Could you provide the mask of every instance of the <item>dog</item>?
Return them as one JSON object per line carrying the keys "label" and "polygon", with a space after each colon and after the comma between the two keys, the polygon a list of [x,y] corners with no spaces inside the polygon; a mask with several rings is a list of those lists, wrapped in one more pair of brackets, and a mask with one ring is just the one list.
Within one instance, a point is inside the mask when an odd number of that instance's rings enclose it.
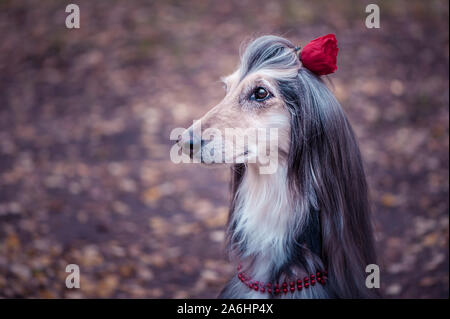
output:
{"label": "dog", "polygon": [[[379,296],[377,290],[366,288],[366,266],[376,263],[368,197],[368,189],[361,156],[354,133],[340,104],[318,74],[306,66],[306,54],[299,56],[299,48],[285,38],[269,35],[257,38],[247,45],[242,55],[238,69],[230,75],[222,79],[226,90],[224,99],[183,133],[178,143],[183,152],[203,163],[209,164],[228,163],[231,167],[231,201],[227,233],[227,244],[232,260],[236,262],[237,271],[220,293],[219,298],[374,298]],[[237,147],[225,132],[231,128],[245,143]],[[277,167],[262,173],[261,154]],[[278,134],[261,134],[257,132],[274,129]],[[322,61],[308,61],[309,66]],[[242,132],[249,132],[243,139]]]}

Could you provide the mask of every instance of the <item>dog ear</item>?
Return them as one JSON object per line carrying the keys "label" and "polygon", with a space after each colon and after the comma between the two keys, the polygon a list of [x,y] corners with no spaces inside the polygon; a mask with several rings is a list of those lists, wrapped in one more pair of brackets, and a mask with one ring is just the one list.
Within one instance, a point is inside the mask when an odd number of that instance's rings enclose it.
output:
{"label": "dog ear", "polygon": [[321,81],[307,70],[300,70],[299,75],[300,83],[297,112],[292,124],[299,126],[292,128],[295,141],[291,141],[290,168],[296,189],[300,192],[299,197],[304,201],[303,206],[308,205],[313,214],[319,212],[322,241],[321,257],[328,270],[330,285],[338,297],[347,298],[375,297],[377,292],[365,286],[365,269],[368,264],[375,263],[375,253],[370,218],[367,187],[361,156],[353,131],[341,107],[335,97]]}

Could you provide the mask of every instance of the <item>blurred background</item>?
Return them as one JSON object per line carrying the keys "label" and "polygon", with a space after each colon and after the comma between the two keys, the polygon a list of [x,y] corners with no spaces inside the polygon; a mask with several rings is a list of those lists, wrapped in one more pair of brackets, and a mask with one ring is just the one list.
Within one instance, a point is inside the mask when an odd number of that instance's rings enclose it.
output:
{"label": "blurred background", "polygon": [[[359,139],[370,184],[383,294],[389,298],[448,298],[449,277],[449,42],[448,1],[259,1],[253,0],[213,1],[75,1],[81,12],[81,29],[66,29],[65,1],[3,1],[0,7],[0,297],[39,298],[214,298],[235,269],[226,256],[223,243],[227,215],[229,171],[225,168],[207,169],[191,164],[173,164],[169,158],[169,132],[176,127],[187,127],[225,95],[218,77],[231,73],[237,65],[240,43],[252,37],[270,33],[284,36],[301,45],[321,35],[335,32],[339,43],[338,71],[330,76],[332,89],[347,113]],[[66,264],[79,264],[81,273],[81,289],[66,289]],[[365,7],[372,2],[380,6],[381,29],[367,29]]]}

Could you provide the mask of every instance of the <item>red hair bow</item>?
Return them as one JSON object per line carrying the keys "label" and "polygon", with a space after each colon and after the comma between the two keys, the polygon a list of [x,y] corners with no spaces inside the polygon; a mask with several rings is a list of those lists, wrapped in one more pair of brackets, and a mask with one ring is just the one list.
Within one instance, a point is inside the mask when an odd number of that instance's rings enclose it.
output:
{"label": "red hair bow", "polygon": [[332,73],[337,70],[337,55],[338,53],[337,40],[334,34],[330,34],[314,39],[303,48],[300,54],[300,59],[303,65],[308,69],[314,73],[318,75],[324,75]]}

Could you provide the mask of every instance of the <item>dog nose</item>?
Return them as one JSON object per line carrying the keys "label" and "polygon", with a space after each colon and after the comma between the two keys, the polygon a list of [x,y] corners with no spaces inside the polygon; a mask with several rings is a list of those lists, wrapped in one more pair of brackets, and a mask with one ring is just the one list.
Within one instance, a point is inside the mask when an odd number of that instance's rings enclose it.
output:
{"label": "dog nose", "polygon": [[193,158],[194,154],[196,154],[200,149],[202,145],[202,140],[194,134],[192,128],[190,128],[184,133],[182,137],[178,142],[178,143],[182,149],[182,152],[191,157],[189,158]]}

